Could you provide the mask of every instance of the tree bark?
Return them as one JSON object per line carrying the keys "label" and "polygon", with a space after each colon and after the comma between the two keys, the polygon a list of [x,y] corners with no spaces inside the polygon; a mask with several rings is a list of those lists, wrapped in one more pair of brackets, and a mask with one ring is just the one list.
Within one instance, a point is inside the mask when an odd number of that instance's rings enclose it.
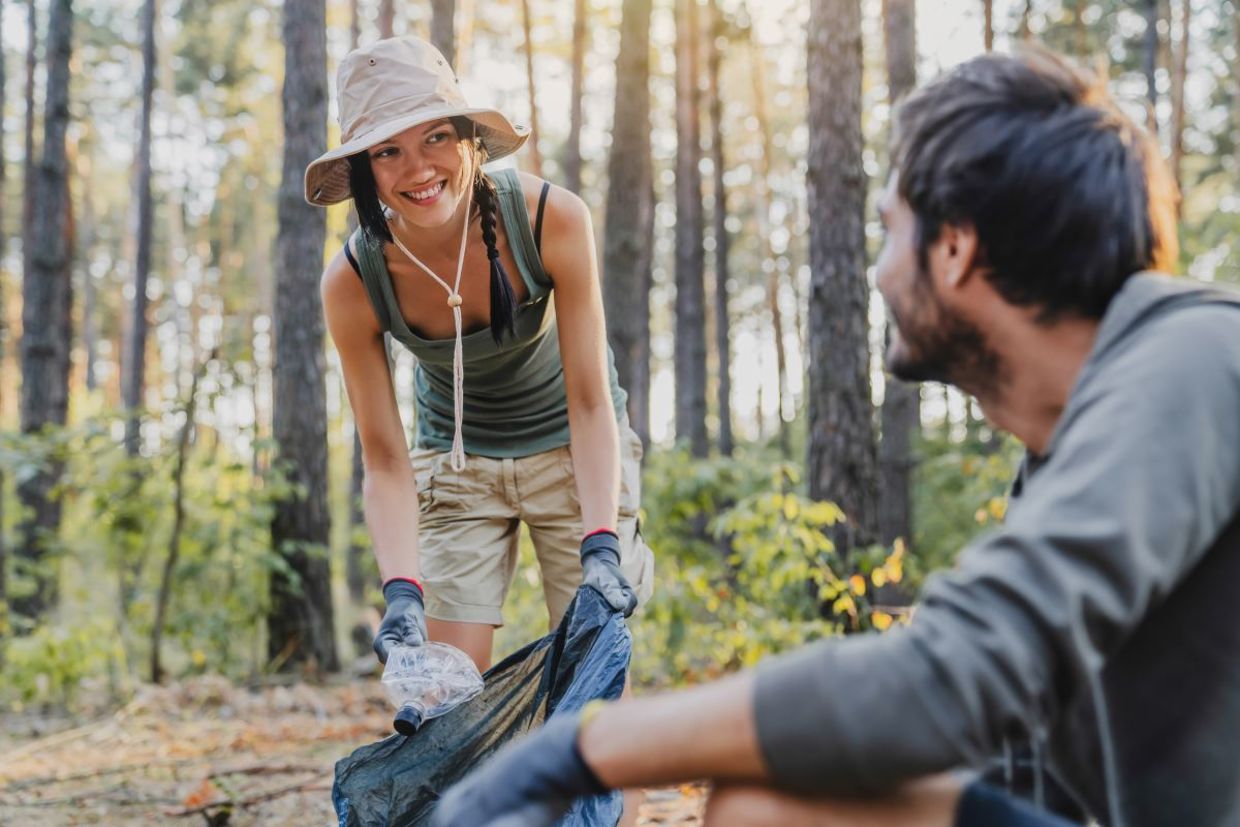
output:
{"label": "tree bark", "polygon": [[367,552],[366,547],[353,539],[356,531],[364,526],[364,512],[362,504],[363,487],[365,475],[362,450],[359,433],[355,426],[354,432],[349,495],[349,525],[350,531],[346,557],[346,581],[350,598],[355,606],[361,606],[365,595],[364,559]]}
{"label": "tree bark", "polygon": [[1146,0],[1144,5],[1145,29],[1143,44],[1143,69],[1146,81],[1147,113],[1147,128],[1156,139],[1158,135],[1158,126],[1156,109],[1158,96],[1157,91],[1156,78],[1159,47],[1159,36],[1157,31],[1158,11],[1158,0]]}
{"label": "tree bark", "polygon": [[[47,76],[42,157],[35,172],[32,197],[29,266],[23,278],[23,303],[21,431],[28,434],[65,425],[67,411],[71,290],[71,263],[69,238],[68,167],[66,139],[69,119],[69,64],[71,55],[73,14],[71,0],[51,0],[47,42]],[[13,611],[35,621],[45,615],[55,602],[57,578],[48,552],[60,523],[61,503],[53,490],[62,470],[58,461],[21,483],[17,493],[28,514],[21,522],[15,557],[30,570],[34,584],[32,593],[15,597],[10,604]]]}
{"label": "tree bark", "polygon": [[570,129],[563,156],[565,187],[575,193],[580,194],[582,185],[582,163],[580,140],[583,123],[583,95],[588,12],[586,0],[575,0],[575,6],[572,42],[570,108]]}
{"label": "tree bark", "polygon": [[785,412],[788,391],[788,375],[783,314],[779,304],[780,284],[780,272],[772,246],[770,221],[771,197],[770,185],[773,144],[766,101],[767,97],[765,60],[750,24],[749,31],[750,76],[753,87],[754,110],[761,142],[759,167],[755,180],[757,191],[757,222],[764,267],[767,271],[767,302],[772,324],[776,359],[776,396],[778,435],[782,456],[787,460],[791,455],[790,429]]}
{"label": "tree bark", "polygon": [[431,0],[432,14],[430,28],[431,41],[440,51],[451,66],[456,67],[455,19],[456,0]]}
{"label": "tree bark", "polygon": [[284,8],[285,80],[282,94],[285,138],[282,180],[279,193],[276,274],[274,397],[273,429],[283,469],[298,493],[278,503],[272,526],[273,547],[287,562],[290,571],[273,571],[271,583],[271,608],[268,616],[269,654],[276,669],[300,665],[332,672],[340,668],[335,644],[328,545],[330,525],[327,497],[327,448],[322,309],[317,284],[322,267],[325,238],[325,213],[303,201],[302,171],[326,146],[327,98],[325,0],[286,0]]}
{"label": "tree bark", "polygon": [[811,293],[809,299],[808,443],[807,470],[811,498],[836,502],[849,518],[833,528],[831,536],[841,554],[877,539],[877,466],[868,367],[868,288],[865,271],[864,220],[866,181],[862,165],[861,96],[862,57],[860,0],[811,0],[808,34],[807,67],[809,94],[808,203],[810,226]]}
{"label": "tree bark", "polygon": [[714,182],[714,199],[713,222],[715,246],[715,340],[718,362],[717,400],[719,424],[718,442],[720,454],[731,457],[734,449],[734,440],[732,428],[730,370],[730,319],[728,307],[729,251],[729,238],[727,228],[727,192],[724,178],[725,158],[723,143],[723,107],[719,84],[722,56],[720,44],[724,34],[723,17],[717,0],[710,0],[710,20],[708,44],[708,73],[709,109],[711,129],[711,152]]}
{"label": "tree bark", "polygon": [[[912,538],[911,473],[914,466],[912,443],[920,422],[920,389],[918,385],[902,382],[887,373],[881,416],[881,436],[879,446],[880,480],[879,515],[880,541],[889,545],[899,538],[910,544]],[[887,0],[884,4],[884,29],[889,102],[893,108],[916,84],[916,0]],[[988,36],[993,36],[988,15],[987,26]],[[989,12],[990,0],[985,3]]]}
{"label": "tree bark", "polygon": [[98,219],[96,214],[91,176],[88,169],[81,174],[82,186],[81,204],[82,214],[81,227],[80,264],[83,299],[82,322],[82,339],[85,361],[85,383],[88,391],[95,391],[98,386],[97,368],[99,328],[98,324],[97,295],[94,277],[89,266],[98,237]]}
{"label": "tree bark", "polygon": [[1027,41],[1032,38],[1031,23],[1031,18],[1033,10],[1033,0],[1025,0],[1018,26],[1017,35],[1023,41]]}
{"label": "tree bark", "polygon": [[37,163],[35,138],[37,115],[35,100],[35,81],[37,69],[38,35],[38,18],[35,0],[27,0],[27,40],[25,56],[25,78],[24,101],[25,114],[24,133],[22,222],[22,257],[23,273],[28,272],[31,266],[30,256],[33,245],[34,224],[32,220]]}
{"label": "tree bark", "polygon": [[539,148],[539,133],[536,97],[536,87],[533,60],[532,22],[531,17],[530,0],[521,0],[522,21],[523,25],[525,60],[529,108],[529,124],[531,133],[528,142],[531,170],[535,176],[543,177],[542,157]]}
{"label": "tree bark", "polygon": [[650,36],[652,0],[627,0],[623,7],[619,50],[616,62],[616,83],[611,147],[608,162],[608,184],[604,234],[603,285],[609,341],[614,355],[619,383],[628,393],[628,411],[631,424],[645,445],[649,445],[650,360],[649,299],[652,277],[654,201],[650,106]]}
{"label": "tree bark", "polygon": [[984,36],[984,49],[987,53],[993,51],[994,41],[993,8],[993,0],[983,0]]}
{"label": "tree bark", "polygon": [[380,0],[377,18],[377,24],[380,39],[387,39],[394,37],[394,23],[395,13],[394,0]]}
{"label": "tree bark", "polygon": [[131,307],[123,398],[126,415],[124,443],[127,455],[134,457],[139,453],[141,413],[145,380],[145,351],[147,335],[147,288],[151,266],[153,207],[151,187],[151,126],[156,67],[155,21],[157,12],[156,0],[146,0],[143,7],[143,73],[141,85],[141,106],[138,143],[135,160],[135,201],[136,207],[135,240],[134,293]]}
{"label": "tree bark", "polygon": [[705,457],[709,449],[706,427],[706,372],[703,213],[702,186],[699,164],[701,157],[698,50],[700,36],[698,0],[676,0],[676,102],[677,148],[675,171],[676,190],[675,277],[676,287],[674,336],[676,401],[675,406],[676,439],[687,443],[693,456]]}
{"label": "tree bark", "polygon": [[1234,134],[1233,143],[1234,167],[1240,174],[1240,3],[1233,3],[1234,10],[1232,23],[1233,27],[1233,47],[1236,57],[1236,61],[1233,67],[1232,96],[1232,118]]}
{"label": "tree bark", "polygon": [[[7,552],[4,528],[5,476],[0,468],[0,670],[5,664],[5,642],[9,633],[7,578]],[[5,120],[6,86],[5,61],[0,58],[0,262],[5,258],[8,236],[4,229],[4,207],[6,203],[7,189],[6,169],[7,159],[4,149],[7,125]],[[0,417],[3,417],[4,409],[3,380],[8,332],[7,321],[7,300],[8,280],[4,270],[0,270]],[[0,0],[0,26],[3,20],[4,0]]]}
{"label": "tree bark", "polygon": [[[1171,155],[1170,162],[1178,192],[1183,193],[1183,158],[1184,154],[1183,137],[1185,126],[1185,90],[1189,49],[1192,8],[1191,0],[1180,0],[1179,42],[1174,57],[1174,67],[1171,90],[1172,112],[1171,141]],[[1182,201],[1177,200],[1177,213],[1182,205]]]}
{"label": "tree bark", "polygon": [[167,609],[171,597],[172,579],[178,562],[185,515],[184,502],[184,474],[191,434],[194,428],[199,380],[213,358],[214,353],[193,371],[187,401],[184,409],[185,419],[178,437],[176,461],[173,474],[174,507],[174,519],[168,554],[162,572],[160,586],[157,595],[156,610],[152,628],[150,674],[151,682],[158,684],[162,682],[164,674],[161,662],[161,643]]}

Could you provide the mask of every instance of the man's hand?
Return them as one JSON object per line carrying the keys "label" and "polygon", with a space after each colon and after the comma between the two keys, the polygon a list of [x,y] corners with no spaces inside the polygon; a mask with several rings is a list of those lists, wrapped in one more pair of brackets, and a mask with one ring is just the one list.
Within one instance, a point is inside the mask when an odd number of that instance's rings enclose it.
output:
{"label": "man's hand", "polygon": [[579,797],[598,795],[607,791],[584,760],[577,743],[581,714],[569,714],[550,718],[542,728],[507,746],[460,782],[450,788],[437,805],[432,820],[433,827],[552,827]]}
{"label": "man's hand", "polygon": [[374,650],[380,662],[386,663],[390,647],[395,645],[418,646],[426,642],[427,637],[422,588],[411,580],[394,578],[385,583],[383,590],[386,606],[386,610],[373,643]]}
{"label": "man's hand", "polygon": [[583,540],[580,552],[583,571],[583,583],[599,592],[615,611],[623,612],[626,618],[632,614],[638,602],[634,590],[620,569],[620,544],[618,535],[609,531],[599,531],[589,535]]}

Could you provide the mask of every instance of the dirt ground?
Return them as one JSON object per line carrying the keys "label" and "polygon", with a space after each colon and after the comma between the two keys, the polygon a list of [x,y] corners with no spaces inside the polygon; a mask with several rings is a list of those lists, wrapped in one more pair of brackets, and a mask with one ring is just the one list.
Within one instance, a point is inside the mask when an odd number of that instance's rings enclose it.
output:
{"label": "dirt ground", "polygon": [[[81,725],[44,734],[36,730],[58,728],[29,716],[7,718],[0,723],[0,826],[200,824],[235,827],[251,825],[335,825],[330,796],[334,762],[355,748],[388,735],[391,713],[377,681],[322,687],[301,684],[252,690],[238,687],[221,678],[204,677],[169,686],[144,688],[126,707]],[[639,825],[700,825],[704,791],[696,787],[648,790]]]}

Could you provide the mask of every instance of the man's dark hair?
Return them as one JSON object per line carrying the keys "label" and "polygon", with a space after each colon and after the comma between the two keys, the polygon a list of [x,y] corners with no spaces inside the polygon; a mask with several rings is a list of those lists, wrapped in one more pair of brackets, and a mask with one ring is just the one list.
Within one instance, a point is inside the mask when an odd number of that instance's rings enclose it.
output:
{"label": "man's dark hair", "polygon": [[1152,140],[1115,107],[1098,79],[1044,49],[1030,49],[1014,57],[990,54],[970,60],[913,93],[897,110],[893,159],[899,193],[916,215],[918,256],[924,270],[928,252],[944,224],[974,226],[987,278],[1009,303],[1040,308],[1040,318],[1049,321],[1064,315],[1100,318],[1126,279],[1142,269],[1171,269],[1177,254],[1174,221],[1175,189]]}

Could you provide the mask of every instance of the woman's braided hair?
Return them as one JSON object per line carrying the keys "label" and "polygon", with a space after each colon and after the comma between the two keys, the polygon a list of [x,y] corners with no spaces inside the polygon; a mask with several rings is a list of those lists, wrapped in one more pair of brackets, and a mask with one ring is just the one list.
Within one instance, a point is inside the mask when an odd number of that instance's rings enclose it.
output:
{"label": "woman's braided hair", "polygon": [[[506,333],[513,334],[517,307],[516,296],[501,259],[496,231],[498,202],[498,195],[494,182],[482,169],[486,151],[476,140],[463,138],[470,141],[476,164],[473,182],[474,209],[479,218],[490,264],[490,327],[493,338],[498,345]],[[350,186],[360,226],[368,239],[385,243],[393,241],[384,207],[378,196],[377,186],[367,151],[349,155]],[[452,118],[453,124],[460,136],[473,134],[473,122],[466,118]]]}

